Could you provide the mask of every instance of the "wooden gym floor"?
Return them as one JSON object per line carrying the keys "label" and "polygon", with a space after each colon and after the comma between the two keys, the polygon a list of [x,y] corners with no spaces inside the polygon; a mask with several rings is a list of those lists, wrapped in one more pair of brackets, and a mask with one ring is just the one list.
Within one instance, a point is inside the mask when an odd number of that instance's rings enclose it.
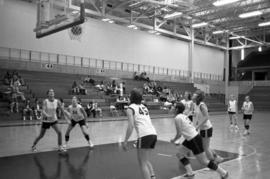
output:
{"label": "wooden gym floor", "polygon": [[[89,123],[89,127],[90,135],[96,146],[93,150],[89,150],[86,146],[85,140],[78,126],[73,130],[70,136],[70,148],[65,155],[60,155],[56,151],[56,135],[51,128],[37,146],[39,151],[33,154],[30,149],[33,141],[40,129],[40,125],[26,126],[1,127],[0,132],[0,178],[7,178],[11,179],[16,178],[40,179],[47,178],[81,178],[110,179],[139,179],[140,175],[137,162],[136,154],[136,150],[132,149],[127,152],[123,152],[119,146],[118,143],[124,135],[126,126],[126,121],[112,121],[108,122],[95,122]],[[214,126],[214,136],[212,140],[211,147],[216,150],[221,155],[228,160],[220,165],[231,173],[229,179],[268,179],[270,175],[270,132],[269,128],[270,124],[269,116],[269,112],[256,112],[251,123],[251,134],[248,136],[243,136],[243,123],[242,116],[239,114],[239,120],[240,132],[232,131],[229,128],[228,116],[224,115],[211,115],[211,120]],[[177,148],[168,142],[175,134],[174,124],[172,118],[160,118],[152,120],[157,130],[159,142],[151,157],[158,179],[178,179],[180,175],[185,174],[183,168],[179,167],[175,155]],[[203,168],[193,159],[192,164],[196,173],[195,179],[216,179],[220,177],[214,172]],[[64,124],[59,125],[64,133],[67,126]],[[136,139],[134,133],[131,139]]]}

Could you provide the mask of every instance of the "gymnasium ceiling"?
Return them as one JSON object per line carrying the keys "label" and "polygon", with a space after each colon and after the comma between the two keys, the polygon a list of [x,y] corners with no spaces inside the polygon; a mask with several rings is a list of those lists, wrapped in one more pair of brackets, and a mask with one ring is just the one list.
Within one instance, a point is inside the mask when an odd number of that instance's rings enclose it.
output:
{"label": "gymnasium ceiling", "polygon": [[[231,46],[237,49],[265,45],[269,45],[270,39],[270,26],[260,27],[257,24],[270,21],[270,0],[242,0],[222,6],[214,6],[213,3],[221,0],[85,0],[87,16],[101,20],[108,19],[113,20],[113,23],[125,26],[134,25],[138,28],[137,30],[147,31],[156,34],[189,41],[191,40],[192,24],[204,22],[208,23],[208,25],[197,28],[193,28],[194,31],[195,43],[201,43],[206,45],[215,46],[222,48],[226,48],[226,39],[230,37],[236,37],[237,39],[232,40]],[[254,11],[260,11],[261,15],[243,19],[239,17],[240,14]],[[165,17],[176,12],[180,12],[183,14],[172,18],[166,19]],[[81,0],[71,0],[72,7],[78,6]],[[219,30],[224,31],[223,33],[217,34],[212,33]]]}

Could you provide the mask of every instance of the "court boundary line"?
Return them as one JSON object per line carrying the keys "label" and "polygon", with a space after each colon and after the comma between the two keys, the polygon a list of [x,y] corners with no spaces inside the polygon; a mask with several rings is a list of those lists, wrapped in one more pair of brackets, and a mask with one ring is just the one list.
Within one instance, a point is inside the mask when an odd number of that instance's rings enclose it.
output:
{"label": "court boundary line", "polygon": [[[246,144],[245,142],[244,146],[245,145],[251,149],[252,150],[253,150],[252,152],[247,155],[240,155],[239,153],[239,156],[237,158],[223,162],[220,165],[226,164],[232,162],[239,160],[242,160],[256,154],[257,153],[257,149],[251,145],[250,144]],[[194,171],[194,173],[198,173],[204,171],[209,171],[210,169],[206,167],[205,167],[201,169],[199,169]],[[183,178],[184,174],[183,175],[177,176],[176,176],[170,179],[179,179]],[[241,137],[239,140],[235,141],[232,142],[235,143],[240,144],[240,140],[242,140],[242,138],[244,136],[240,135]]]}

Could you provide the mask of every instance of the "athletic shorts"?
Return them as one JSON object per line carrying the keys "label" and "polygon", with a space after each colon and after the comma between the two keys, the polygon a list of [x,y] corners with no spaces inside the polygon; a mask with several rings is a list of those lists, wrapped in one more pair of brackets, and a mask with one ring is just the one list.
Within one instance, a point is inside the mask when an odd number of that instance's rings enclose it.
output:
{"label": "athletic shorts", "polygon": [[232,112],[228,111],[228,114],[232,115],[236,114],[236,112]]}
{"label": "athletic shorts", "polygon": [[244,120],[251,120],[252,118],[252,114],[244,114],[243,117]]}
{"label": "athletic shorts", "polygon": [[44,129],[48,129],[52,126],[58,123],[58,121],[54,121],[56,122],[42,122],[42,128]]}
{"label": "athletic shorts", "polygon": [[189,118],[192,123],[193,121],[193,116],[188,116],[188,118]]}
{"label": "athletic shorts", "polygon": [[200,130],[200,134],[202,138],[208,138],[212,137],[213,133],[213,128],[212,127],[206,130]]}
{"label": "athletic shorts", "polygon": [[86,125],[86,121],[84,120],[76,121],[72,119],[71,122],[71,126],[73,127],[77,124],[79,124],[81,126]]}
{"label": "athletic shorts", "polygon": [[157,141],[157,135],[148,135],[140,138],[138,138],[137,143],[137,148],[146,149],[154,149]]}
{"label": "athletic shorts", "polygon": [[185,141],[181,144],[193,152],[194,155],[196,155],[200,154],[204,152],[202,140],[202,138],[199,134],[193,138],[192,139],[188,141],[189,140],[183,140]]}

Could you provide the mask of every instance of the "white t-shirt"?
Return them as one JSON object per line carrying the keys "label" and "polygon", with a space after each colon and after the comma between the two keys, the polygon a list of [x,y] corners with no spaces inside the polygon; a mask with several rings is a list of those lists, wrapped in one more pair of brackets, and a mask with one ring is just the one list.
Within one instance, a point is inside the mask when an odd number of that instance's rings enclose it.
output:
{"label": "white t-shirt", "polygon": [[242,109],[243,107],[243,113],[247,115],[252,115],[253,114],[253,110],[252,112],[253,109],[252,107],[253,105],[253,104],[250,100],[249,102],[245,101],[243,103]]}
{"label": "white t-shirt", "polygon": [[236,100],[229,100],[228,107],[228,111],[231,112],[236,112]]}
{"label": "white t-shirt", "polygon": [[83,107],[79,104],[78,103],[76,107],[72,106],[74,105],[69,105],[69,106],[68,108],[71,115],[71,119],[75,121],[79,121],[84,119],[84,116],[81,110],[82,110]]}
{"label": "white t-shirt", "polygon": [[133,110],[134,114],[134,123],[135,129],[139,138],[149,135],[155,135],[157,134],[155,129],[153,125],[152,124],[151,119],[149,115],[148,109],[142,104],[138,105],[136,104],[133,104],[129,105],[129,108]]}
{"label": "white t-shirt", "polygon": [[[200,108],[202,107],[200,106],[204,105],[206,108],[208,114],[208,110],[206,104],[203,102],[201,102],[198,106],[196,103],[195,107],[195,111],[194,109],[195,115],[195,119],[194,124],[196,124],[195,121],[199,123],[200,123],[201,120],[204,120],[204,117]],[[212,125],[209,119],[207,119],[207,120],[202,126],[201,124],[200,130],[206,130],[212,128]]]}
{"label": "white t-shirt", "polygon": [[48,118],[45,116],[43,116],[43,122],[54,122],[58,120],[57,117],[56,110],[58,106],[58,101],[59,100],[55,99],[52,101],[48,100],[50,99],[45,99],[44,101],[45,105],[43,110],[49,115],[53,117]]}
{"label": "white t-shirt", "polygon": [[181,104],[182,102],[185,106],[185,109],[183,113],[188,116],[191,116],[193,112],[192,109],[192,104],[193,104],[192,100],[190,100],[186,101],[184,98],[182,101],[181,99]]}
{"label": "white t-shirt", "polygon": [[181,135],[183,135],[184,138],[189,141],[190,140],[194,138],[194,137],[198,135],[198,131],[197,133],[195,126],[194,128],[193,124],[186,115],[182,114],[178,114],[175,118],[176,122],[180,123],[179,124],[179,128]]}

